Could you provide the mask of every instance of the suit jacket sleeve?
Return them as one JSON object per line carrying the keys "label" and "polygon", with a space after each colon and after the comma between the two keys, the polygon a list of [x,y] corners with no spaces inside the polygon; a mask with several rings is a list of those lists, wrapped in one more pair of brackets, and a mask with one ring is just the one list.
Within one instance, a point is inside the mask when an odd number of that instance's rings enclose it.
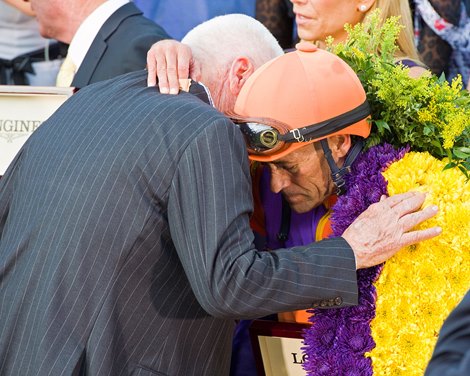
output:
{"label": "suit jacket sleeve", "polygon": [[448,317],[443,325],[432,357],[425,374],[427,376],[466,376],[470,375],[470,290],[461,302]]}
{"label": "suit jacket sleeve", "polygon": [[217,317],[246,318],[259,317],[269,313],[308,308],[317,302],[328,300],[339,306],[357,304],[357,292],[355,262],[353,252],[344,239],[338,238],[292,249],[282,249],[272,252],[257,252],[253,245],[253,235],[249,226],[249,217],[252,211],[251,184],[246,148],[239,130],[228,120],[218,119],[188,145],[179,162],[169,193],[168,218],[173,241],[193,290],[198,300],[207,312]]}

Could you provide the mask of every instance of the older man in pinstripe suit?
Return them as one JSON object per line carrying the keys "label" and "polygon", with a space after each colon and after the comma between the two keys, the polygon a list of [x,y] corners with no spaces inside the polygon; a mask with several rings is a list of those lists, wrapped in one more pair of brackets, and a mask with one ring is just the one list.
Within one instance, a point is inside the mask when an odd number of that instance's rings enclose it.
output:
{"label": "older man in pinstripe suit", "polygon": [[[252,208],[249,171],[243,139],[237,128],[224,115],[188,92],[171,98],[145,86],[146,72],[135,72],[86,87],[72,97],[32,135],[10,166],[0,183],[0,375],[225,375],[229,369],[231,337],[235,318],[257,317],[274,312],[306,308],[324,299],[333,299],[339,307],[357,303],[356,270],[367,262],[366,252],[376,252],[375,262],[380,262],[406,243],[434,236],[432,231],[406,233],[413,225],[433,215],[425,211],[407,215],[420,207],[421,198],[411,194],[387,199],[370,210],[353,227],[349,237],[327,240],[292,251],[281,249],[271,253],[255,251],[248,221]],[[256,22],[242,16],[225,16],[194,30],[194,50],[210,56],[210,51],[224,51],[216,60],[208,59],[202,73],[220,111],[230,110],[241,86],[256,67],[281,52],[266,30]],[[378,215],[404,223],[383,228]],[[361,233],[369,226],[369,236],[361,241]]]}

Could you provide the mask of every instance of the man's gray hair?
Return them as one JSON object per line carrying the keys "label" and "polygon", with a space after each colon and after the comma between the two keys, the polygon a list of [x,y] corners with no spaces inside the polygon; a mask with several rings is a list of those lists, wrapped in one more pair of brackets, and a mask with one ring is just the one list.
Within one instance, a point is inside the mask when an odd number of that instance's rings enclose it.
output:
{"label": "man's gray hair", "polygon": [[267,28],[261,23],[252,17],[242,14],[227,14],[229,15],[218,16],[203,23],[190,30],[182,40],[182,42],[190,46],[196,59],[206,65],[220,68],[231,62],[236,58],[240,56],[245,56],[251,60],[256,68],[268,61],[284,53],[278,42]]}

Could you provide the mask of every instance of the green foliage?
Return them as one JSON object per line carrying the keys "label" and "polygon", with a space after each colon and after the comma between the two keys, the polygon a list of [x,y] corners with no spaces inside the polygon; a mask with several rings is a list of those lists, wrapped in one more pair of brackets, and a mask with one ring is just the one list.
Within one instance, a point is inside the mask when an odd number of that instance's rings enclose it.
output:
{"label": "green foliage", "polygon": [[335,45],[332,38],[327,39],[327,48],[347,62],[356,72],[362,83],[372,110],[372,132],[367,142],[368,147],[384,142],[399,146],[409,145],[413,151],[426,151],[440,159],[449,158],[448,168],[457,166],[466,176],[470,178],[470,93],[462,88],[462,82],[460,76],[448,84],[444,76],[438,77],[430,73],[416,78],[410,77],[408,68],[396,62],[396,53],[398,49],[396,43],[401,27],[396,16],[382,22],[380,11],[376,10],[365,23],[345,27],[349,39]]}

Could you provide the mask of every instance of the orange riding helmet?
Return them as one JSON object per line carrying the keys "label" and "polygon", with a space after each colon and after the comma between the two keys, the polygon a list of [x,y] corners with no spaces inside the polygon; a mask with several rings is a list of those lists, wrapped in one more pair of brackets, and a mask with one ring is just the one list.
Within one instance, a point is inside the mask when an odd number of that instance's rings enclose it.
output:
{"label": "orange riding helmet", "polygon": [[248,149],[250,159],[265,162],[273,161],[282,157],[289,153],[306,145],[339,134],[359,135],[365,138],[370,134],[370,124],[368,119],[370,111],[364,90],[359,79],[353,70],[340,58],[307,42],[301,42],[296,46],[297,50],[283,55],[263,65],[247,80],[238,97],[231,118],[240,128],[244,134]]}

